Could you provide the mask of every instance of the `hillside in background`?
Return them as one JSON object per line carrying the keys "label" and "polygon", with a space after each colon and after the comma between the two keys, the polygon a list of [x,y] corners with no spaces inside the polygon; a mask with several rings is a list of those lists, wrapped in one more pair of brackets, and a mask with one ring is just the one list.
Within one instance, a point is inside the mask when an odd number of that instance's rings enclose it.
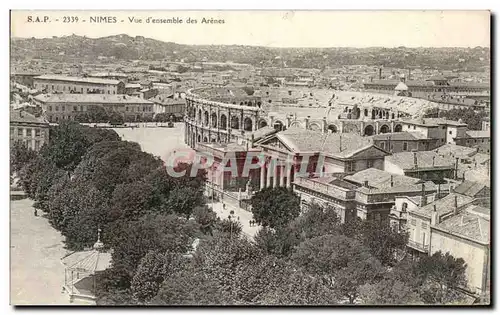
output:
{"label": "hillside in background", "polygon": [[431,68],[443,70],[478,71],[489,69],[490,61],[490,49],[485,47],[465,48],[342,48],[276,48],[252,46],[231,45],[227,46],[215,45],[185,45],[161,41],[140,36],[133,37],[124,34],[93,39],[75,35],[40,39],[34,38],[25,39],[19,38],[11,38],[11,54],[12,60],[21,60],[33,58],[39,58],[62,61],[95,60],[99,57],[112,57],[118,60],[155,60],[197,62],[205,61],[246,63],[258,66],[281,66],[303,68],[320,68],[345,65],[361,65],[395,67],[400,68],[410,67]]}

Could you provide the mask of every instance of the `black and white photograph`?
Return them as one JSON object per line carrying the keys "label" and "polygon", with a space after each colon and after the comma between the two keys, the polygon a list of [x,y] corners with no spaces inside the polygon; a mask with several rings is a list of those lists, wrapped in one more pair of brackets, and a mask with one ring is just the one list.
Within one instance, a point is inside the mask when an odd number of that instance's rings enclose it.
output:
{"label": "black and white photograph", "polygon": [[9,212],[10,304],[16,306],[322,306],[427,306],[482,307],[491,305],[490,211],[491,207],[491,11],[404,11],[264,10],[214,11],[105,11],[11,10],[10,15],[10,203]]}

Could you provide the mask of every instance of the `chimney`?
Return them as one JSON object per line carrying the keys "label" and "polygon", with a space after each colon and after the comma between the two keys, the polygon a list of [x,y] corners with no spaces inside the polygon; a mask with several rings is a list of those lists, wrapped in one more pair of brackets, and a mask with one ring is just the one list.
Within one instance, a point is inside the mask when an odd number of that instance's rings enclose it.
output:
{"label": "chimney", "polygon": [[432,165],[434,168],[435,164],[435,156],[433,156],[432,161]]}
{"label": "chimney", "polygon": [[414,167],[415,169],[419,167],[418,166],[417,153],[415,152],[413,152],[414,158]]}
{"label": "chimney", "polygon": [[439,199],[441,196],[440,197],[441,193],[441,189],[440,185],[441,185],[439,182],[438,187],[437,194],[437,198],[435,199]]}
{"label": "chimney", "polygon": [[254,145],[254,135],[252,132],[251,139],[251,147],[255,146]]}
{"label": "chimney", "polygon": [[339,134],[339,152],[342,152],[342,134]]}
{"label": "chimney", "polygon": [[383,79],[382,78],[382,68],[379,68],[379,80]]}
{"label": "chimney", "polygon": [[409,68],[408,71],[408,80],[412,79],[411,78],[411,68]]}
{"label": "chimney", "polygon": [[393,175],[391,175],[390,179],[390,183],[391,187],[394,187]]}
{"label": "chimney", "polygon": [[455,216],[458,212],[458,206],[457,195],[455,195],[454,198],[454,208],[453,212]]}
{"label": "chimney", "polygon": [[427,199],[425,193],[425,186],[423,182],[421,185],[421,207],[425,206],[427,203]]}
{"label": "chimney", "polygon": [[369,188],[369,185],[367,179],[366,181],[365,179],[364,184],[363,186]]}
{"label": "chimney", "polygon": [[458,167],[459,159],[457,156],[455,164],[455,179],[459,178],[458,177]]}
{"label": "chimney", "polygon": [[437,212],[436,205],[435,203],[433,206],[433,211],[431,215],[431,225],[433,226],[437,224],[439,224],[439,216]]}

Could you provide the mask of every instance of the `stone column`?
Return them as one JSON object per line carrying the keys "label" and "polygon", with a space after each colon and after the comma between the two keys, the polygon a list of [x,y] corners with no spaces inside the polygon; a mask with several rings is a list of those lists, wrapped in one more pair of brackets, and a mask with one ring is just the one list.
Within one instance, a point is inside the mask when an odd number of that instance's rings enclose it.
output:
{"label": "stone column", "polygon": [[273,171],[272,170],[272,160],[267,163],[266,186],[267,187],[271,187],[271,176]]}
{"label": "stone column", "polygon": [[283,165],[284,166],[280,166],[280,181],[279,186],[281,187],[285,187],[285,181],[284,183],[285,175],[285,166]]}
{"label": "stone column", "polygon": [[287,174],[287,180],[286,187],[289,188],[291,187],[292,175],[292,166],[290,162],[288,162],[286,167],[287,171],[286,170]]}
{"label": "stone column", "polygon": [[265,178],[266,180],[265,176],[266,168],[264,163],[260,169],[260,190],[262,190],[265,186]]}
{"label": "stone column", "polygon": [[273,168],[273,188],[279,187],[278,186],[278,170],[277,159],[274,159]]}

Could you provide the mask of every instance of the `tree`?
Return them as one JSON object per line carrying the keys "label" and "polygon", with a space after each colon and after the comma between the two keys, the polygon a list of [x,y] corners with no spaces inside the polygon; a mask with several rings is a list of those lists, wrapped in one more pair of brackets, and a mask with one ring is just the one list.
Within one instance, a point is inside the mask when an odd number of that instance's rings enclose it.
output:
{"label": "tree", "polygon": [[420,295],[425,303],[434,304],[448,304],[460,299],[460,295],[456,289],[466,287],[467,282],[465,273],[467,266],[462,258],[456,258],[448,253],[444,254],[439,251],[430,256],[425,256],[420,259],[415,268],[416,278],[420,284]]}
{"label": "tree", "polygon": [[439,117],[444,118],[451,120],[457,121],[461,120],[467,124],[468,129],[475,130],[482,130],[482,119],[489,116],[485,111],[481,111],[477,112],[470,108],[465,109],[454,109],[442,111],[439,112]]}
{"label": "tree", "polygon": [[370,254],[369,249],[364,246],[360,241],[340,235],[325,235],[304,241],[297,247],[291,258],[294,263],[303,268],[310,273],[318,276],[342,297],[348,298],[350,304],[353,304],[358,296],[360,287],[368,283],[375,281],[382,273],[383,269],[379,261]]}
{"label": "tree", "polygon": [[188,187],[174,187],[170,192],[166,201],[165,207],[170,211],[178,213],[180,215],[182,215],[188,219],[190,218],[192,214],[194,209],[199,206],[203,205],[204,199],[201,191],[194,191]]}
{"label": "tree", "polygon": [[257,233],[254,238],[254,242],[259,249],[268,254],[273,255],[280,258],[284,258],[288,257],[292,254],[295,247],[300,244],[301,240],[300,230],[293,227],[287,226],[279,227],[275,230],[267,227],[262,227]]}
{"label": "tree", "polygon": [[419,297],[419,296],[411,286],[403,282],[392,277],[387,277],[376,283],[363,285],[360,289],[360,297],[363,304],[370,305],[412,305],[423,304]]}
{"label": "tree", "polygon": [[300,199],[291,189],[280,187],[278,188],[266,188],[256,193],[252,198],[250,202],[252,207],[252,212],[256,221],[264,226],[268,226],[274,228],[285,225],[300,214]]}
{"label": "tree", "polygon": [[301,269],[290,267],[286,269],[286,277],[283,283],[273,286],[263,293],[257,301],[258,304],[265,305],[334,305],[338,303],[335,293],[329,286],[325,285],[320,278],[312,276]]}
{"label": "tree", "polygon": [[189,221],[174,215],[147,214],[136,221],[119,220],[115,221],[110,225],[108,233],[104,234],[104,242],[109,244],[113,249],[113,265],[120,266],[128,273],[130,277],[133,277],[141,259],[151,250],[162,252],[170,251],[171,252],[184,254],[191,249],[191,245],[198,230],[198,227],[194,221]]}
{"label": "tree", "polygon": [[194,209],[193,214],[196,221],[200,226],[200,231],[205,234],[209,234],[209,235],[213,236],[213,230],[217,221],[217,214],[209,208],[206,206],[199,206]]}
{"label": "tree", "polygon": [[353,220],[340,226],[339,232],[345,236],[355,238],[362,242],[370,251],[370,253],[378,259],[384,266],[392,266],[396,261],[396,253],[405,251],[408,238],[408,233],[404,232],[398,232],[386,222],[379,223],[374,221],[364,220]]}
{"label": "tree", "polygon": [[231,304],[230,297],[225,295],[219,288],[218,283],[206,276],[206,274],[199,270],[195,269],[193,270],[182,270],[174,274],[164,281],[157,295],[153,298],[149,304],[154,305],[224,305]]}
{"label": "tree", "polygon": [[10,148],[10,156],[11,174],[18,172],[26,165],[31,161],[35,159],[37,155],[35,151],[29,149],[21,142],[17,142]]}
{"label": "tree", "polygon": [[298,229],[302,240],[324,235],[337,233],[340,224],[340,220],[335,208],[330,205],[322,206],[313,202],[303,214],[290,223],[291,228]]}
{"label": "tree", "polygon": [[156,295],[163,281],[169,278],[175,273],[182,270],[185,259],[178,253],[167,252],[163,254],[156,251],[150,251],[142,258],[131,284],[131,289],[134,296],[139,302],[147,302]]}
{"label": "tree", "polygon": [[136,219],[145,214],[152,209],[154,200],[153,197],[153,187],[149,184],[143,181],[136,181],[129,183],[125,183],[117,185],[113,192],[110,203],[111,207],[111,217],[115,220],[120,218],[131,219]]}

